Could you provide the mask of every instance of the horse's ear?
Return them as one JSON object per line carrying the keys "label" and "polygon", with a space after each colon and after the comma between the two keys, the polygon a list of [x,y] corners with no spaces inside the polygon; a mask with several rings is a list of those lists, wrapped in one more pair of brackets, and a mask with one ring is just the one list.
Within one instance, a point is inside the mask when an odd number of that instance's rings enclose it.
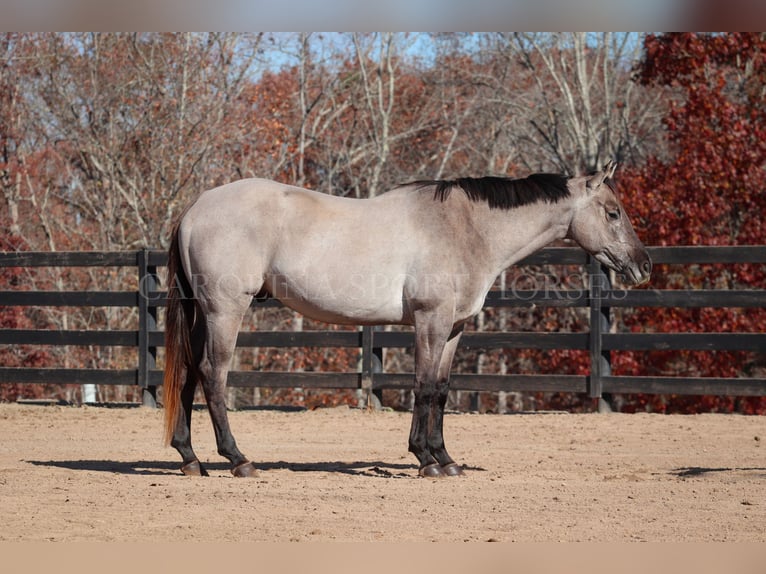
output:
{"label": "horse's ear", "polygon": [[606,179],[610,179],[613,178],[615,172],[619,164],[611,159],[604,167],[604,171],[606,175]]}
{"label": "horse's ear", "polygon": [[586,184],[588,189],[593,190],[597,189],[606,179],[612,178],[617,167],[617,163],[611,160],[604,166],[603,170],[597,172],[589,177]]}

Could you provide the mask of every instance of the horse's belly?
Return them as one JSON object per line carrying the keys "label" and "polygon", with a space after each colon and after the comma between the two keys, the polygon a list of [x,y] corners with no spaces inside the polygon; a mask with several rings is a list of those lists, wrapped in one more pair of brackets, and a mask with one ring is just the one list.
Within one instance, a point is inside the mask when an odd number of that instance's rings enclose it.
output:
{"label": "horse's belly", "polygon": [[402,288],[402,281],[382,275],[378,277],[362,276],[355,277],[352,273],[342,278],[316,275],[301,278],[293,275],[288,279],[275,274],[267,279],[267,287],[272,296],[278,299],[285,305],[311,318],[331,323],[348,324],[393,324],[405,322]]}

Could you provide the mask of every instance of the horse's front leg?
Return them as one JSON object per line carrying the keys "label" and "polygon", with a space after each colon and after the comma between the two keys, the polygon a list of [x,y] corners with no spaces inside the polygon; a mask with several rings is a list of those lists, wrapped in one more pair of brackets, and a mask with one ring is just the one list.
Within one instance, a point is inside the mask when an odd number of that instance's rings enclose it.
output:
{"label": "horse's front leg", "polygon": [[427,441],[429,450],[440,466],[443,474],[449,476],[463,476],[463,469],[450,456],[447,452],[443,435],[443,427],[444,413],[449,391],[449,379],[452,362],[463,331],[463,324],[453,328],[448,340],[443,349],[438,369],[435,402],[431,404],[432,419],[433,423],[429,430]]}
{"label": "horse's front leg", "polygon": [[449,369],[463,327],[455,328],[450,321],[446,321],[443,315],[433,313],[416,319],[415,326],[416,335],[415,356],[415,398],[409,442],[409,450],[417,457],[420,464],[419,475],[429,477],[439,477],[459,474],[463,472],[447,453],[444,443],[442,430],[444,407],[447,401]]}
{"label": "horse's front leg", "polygon": [[435,383],[426,379],[420,378],[416,375],[414,395],[415,395],[412,422],[409,440],[409,451],[415,455],[420,465],[419,472],[420,476],[433,477],[444,476],[440,463],[436,460],[428,446],[429,427],[432,423],[431,407],[436,393]]}

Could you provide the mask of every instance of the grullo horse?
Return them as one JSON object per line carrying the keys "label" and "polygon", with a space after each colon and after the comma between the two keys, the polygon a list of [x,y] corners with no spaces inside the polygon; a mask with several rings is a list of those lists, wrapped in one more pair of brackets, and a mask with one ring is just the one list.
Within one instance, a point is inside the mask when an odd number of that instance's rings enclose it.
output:
{"label": "grullo horse", "polygon": [[191,475],[207,475],[191,446],[191,409],[196,386],[201,383],[213,424],[219,454],[229,459],[234,476],[254,476],[256,468],[238,449],[228,422],[224,391],[240,323],[254,296],[268,294],[309,318],[340,324],[401,324],[415,327],[415,400],[408,448],[419,461],[419,475],[430,477],[462,475],[463,470],[448,453],[443,440],[443,418],[452,360],[466,322],[481,310],[487,292],[503,269],[558,239],[570,238],[608,267],[624,275],[631,284],[648,282],[652,266],[648,253],[636,234],[610,182],[616,166],[611,162],[602,170],[587,176],[534,174],[522,179],[490,177],[408,183],[371,199],[342,198],[262,179],[240,180],[202,193],[184,212],[173,230],[170,252],[164,385],[165,437],[182,456],[182,472]]}

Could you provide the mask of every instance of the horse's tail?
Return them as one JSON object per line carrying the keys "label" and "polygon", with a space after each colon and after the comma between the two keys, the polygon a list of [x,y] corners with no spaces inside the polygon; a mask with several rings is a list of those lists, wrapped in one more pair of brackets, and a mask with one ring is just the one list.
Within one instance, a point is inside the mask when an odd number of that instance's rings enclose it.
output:
{"label": "horse's tail", "polygon": [[169,251],[168,268],[168,286],[165,333],[165,365],[163,385],[164,417],[164,434],[166,444],[170,444],[179,415],[180,395],[189,369],[195,369],[191,346],[191,332],[195,318],[195,307],[191,285],[183,268],[179,248],[178,236],[180,219],[173,229]]}

